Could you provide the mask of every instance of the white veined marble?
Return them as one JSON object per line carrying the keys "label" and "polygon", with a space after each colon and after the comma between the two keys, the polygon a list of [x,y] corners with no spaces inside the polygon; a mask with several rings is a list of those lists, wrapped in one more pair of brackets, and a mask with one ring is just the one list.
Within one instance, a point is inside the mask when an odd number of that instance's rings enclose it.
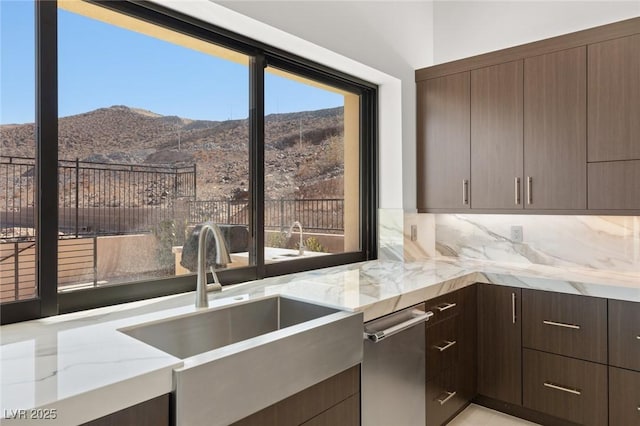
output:
{"label": "white veined marble", "polygon": [[[437,214],[435,218],[435,247],[438,255],[521,264],[549,265],[557,267],[586,268],[611,272],[640,272],[640,217],[606,216],[481,215],[467,215]],[[524,241],[520,243],[511,240],[510,229],[512,225],[523,226]]]}

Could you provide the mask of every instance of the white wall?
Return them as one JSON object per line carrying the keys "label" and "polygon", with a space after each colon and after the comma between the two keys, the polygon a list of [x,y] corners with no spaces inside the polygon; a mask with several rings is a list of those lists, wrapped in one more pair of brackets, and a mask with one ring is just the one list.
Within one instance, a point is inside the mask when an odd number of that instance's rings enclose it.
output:
{"label": "white wall", "polygon": [[441,63],[539,40],[621,20],[640,16],[640,0],[616,1],[548,1],[436,1],[434,5],[434,63]]}

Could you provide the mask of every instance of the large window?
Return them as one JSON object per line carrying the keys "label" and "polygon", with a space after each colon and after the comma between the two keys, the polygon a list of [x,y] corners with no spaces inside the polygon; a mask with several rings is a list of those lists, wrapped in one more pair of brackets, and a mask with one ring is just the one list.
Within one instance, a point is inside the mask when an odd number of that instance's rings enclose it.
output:
{"label": "large window", "polygon": [[0,6],[0,161],[0,303],[37,298],[36,258],[35,191],[36,184],[35,93],[35,17],[34,3],[30,1],[1,1]]}
{"label": "large window", "polygon": [[78,2],[62,3],[58,13],[59,133],[59,200],[58,285],[60,292],[188,274],[195,270],[195,259],[182,259],[182,248],[193,227],[208,220],[219,224],[230,238],[228,242],[230,252],[245,255],[245,262],[232,262],[228,267],[248,266],[249,236],[249,132],[248,128],[249,60],[246,55],[160,26],[125,18],[120,14]]}
{"label": "large window", "polygon": [[[3,244],[11,232],[19,234],[20,242],[32,244],[32,264],[18,267],[32,272],[32,281],[13,278],[13,298],[4,298],[6,280],[2,274],[3,302],[12,302],[11,310],[2,309],[3,323],[195,289],[195,259],[189,247],[191,236],[203,222],[214,222],[221,228],[232,262],[217,267],[222,284],[375,258],[375,86],[152,4],[126,2],[36,1],[37,22],[32,10],[24,15],[36,23],[37,44],[32,42],[31,51],[40,60],[36,66],[24,59],[29,46],[5,51],[5,31],[24,31],[23,26],[4,26],[5,5],[3,1],[2,107],[17,110],[18,97],[5,96],[4,87],[39,83],[34,114],[3,118],[3,151],[15,158],[1,164],[3,191]],[[21,312],[15,282],[31,286],[29,297],[49,308]],[[33,225],[6,222],[12,211],[30,211]],[[17,136],[5,138],[5,128],[31,137],[25,145]],[[55,205],[33,203],[39,190]],[[26,206],[16,206],[9,192],[25,199]],[[39,241],[50,250],[40,252],[38,264],[35,248]],[[14,176],[22,160],[31,165]],[[20,66],[30,69],[31,75],[16,73]],[[40,180],[30,178],[39,163]],[[37,276],[48,277],[37,288]],[[4,58],[15,51],[12,64]],[[35,138],[34,123],[42,129]],[[45,237],[36,239],[36,230]]]}

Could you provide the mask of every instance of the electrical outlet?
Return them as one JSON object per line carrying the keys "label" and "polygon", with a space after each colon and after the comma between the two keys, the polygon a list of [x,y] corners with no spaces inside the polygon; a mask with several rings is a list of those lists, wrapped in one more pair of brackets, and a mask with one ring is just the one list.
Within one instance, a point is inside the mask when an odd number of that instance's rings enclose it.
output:
{"label": "electrical outlet", "polygon": [[516,243],[522,243],[523,241],[523,227],[521,226],[511,226],[511,240]]}
{"label": "electrical outlet", "polygon": [[415,225],[411,225],[410,238],[411,241],[417,241],[417,225],[413,224]]}

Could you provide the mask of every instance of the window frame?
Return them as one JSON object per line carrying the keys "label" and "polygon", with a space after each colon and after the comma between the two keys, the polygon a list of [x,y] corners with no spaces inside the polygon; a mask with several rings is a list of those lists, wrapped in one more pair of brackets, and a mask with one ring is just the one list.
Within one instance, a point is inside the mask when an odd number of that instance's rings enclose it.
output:
{"label": "window frame", "polygon": [[[216,272],[225,285],[291,273],[375,259],[377,252],[377,86],[326,66],[156,4],[142,1],[101,1],[89,0],[93,4],[243,53],[249,56],[249,115],[250,141],[249,148],[251,232],[250,243],[255,250],[253,266],[223,270]],[[264,74],[266,66],[272,66],[360,95],[360,218],[361,242],[359,251],[268,264],[264,262],[264,84]],[[196,275],[162,278],[59,293],[57,284],[58,230],[58,131],[57,0],[35,0],[36,50],[36,159],[37,168],[36,229],[37,275],[38,296],[33,299],[5,303],[0,306],[0,323],[5,324],[196,290]]]}

